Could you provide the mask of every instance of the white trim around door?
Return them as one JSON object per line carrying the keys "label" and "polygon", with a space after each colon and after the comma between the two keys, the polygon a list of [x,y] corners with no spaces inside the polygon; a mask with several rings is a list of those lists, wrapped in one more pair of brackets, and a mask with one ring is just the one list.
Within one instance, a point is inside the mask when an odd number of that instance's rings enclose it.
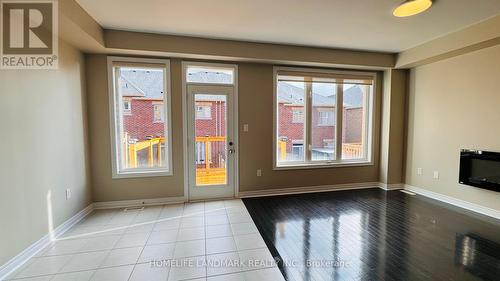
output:
{"label": "white trim around door", "polygon": [[[194,201],[216,199],[221,199],[223,198],[212,198],[208,197],[204,198],[190,196],[190,177],[189,173],[190,167],[190,160],[188,143],[189,137],[189,120],[188,116],[189,112],[188,93],[188,85],[205,86],[232,86],[232,107],[231,105],[232,116],[228,116],[228,118],[232,118],[233,124],[233,139],[232,137],[234,153],[232,157],[234,158],[233,171],[233,180],[232,184],[234,188],[234,193],[229,197],[233,197],[237,198],[239,195],[239,139],[238,98],[238,65],[232,64],[212,63],[189,61],[182,61],[182,101],[183,123],[183,145],[184,167],[184,197],[185,201]],[[214,69],[232,70],[233,76],[232,83],[215,83],[193,82],[187,82],[188,68],[194,68],[196,67]]]}

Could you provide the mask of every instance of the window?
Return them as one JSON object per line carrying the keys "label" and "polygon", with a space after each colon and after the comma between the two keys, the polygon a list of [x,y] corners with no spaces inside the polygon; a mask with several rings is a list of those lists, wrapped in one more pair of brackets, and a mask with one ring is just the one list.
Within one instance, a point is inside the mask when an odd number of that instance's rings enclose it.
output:
{"label": "window", "polygon": [[[109,57],[108,62],[111,80],[110,85],[110,99],[114,105],[111,114],[111,126],[113,130],[113,178],[127,177],[158,176],[171,175],[171,130],[169,114],[170,99],[169,88],[169,60],[164,60]],[[131,114],[132,100],[134,104],[134,114]]]}
{"label": "window", "polygon": [[292,109],[292,122],[295,123],[303,123],[304,121],[304,112],[302,108],[295,108],[297,109]]}
{"label": "window", "polygon": [[130,115],[131,113],[131,100],[127,99],[124,99],[123,102],[123,114]]}
{"label": "window", "polygon": [[212,115],[211,117],[212,111],[212,107],[210,103],[202,104],[204,103],[197,103],[196,108],[196,119],[199,120],[208,120],[212,119]]}
{"label": "window", "polygon": [[333,126],[334,114],[333,107],[332,110],[324,110],[318,109],[318,125],[321,126]]}
{"label": "window", "polygon": [[153,103],[153,122],[158,123],[163,123],[165,118],[164,107],[163,103]]}
{"label": "window", "polygon": [[333,148],[334,146],[334,141],[331,139],[324,139],[323,141],[323,145],[328,148]]}
{"label": "window", "polygon": [[320,71],[310,69],[282,68],[278,66],[275,70],[276,87],[275,92],[275,168],[287,168],[344,165],[363,165],[372,163],[371,154],[372,134],[373,92],[376,74],[364,72]]}

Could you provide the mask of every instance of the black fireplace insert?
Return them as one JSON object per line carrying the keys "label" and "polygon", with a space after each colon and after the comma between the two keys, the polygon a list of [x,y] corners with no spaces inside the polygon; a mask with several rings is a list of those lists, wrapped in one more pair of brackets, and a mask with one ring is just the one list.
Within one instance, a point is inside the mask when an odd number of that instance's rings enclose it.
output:
{"label": "black fireplace insert", "polygon": [[463,184],[500,192],[500,153],[487,151],[473,150],[464,150],[461,151],[460,160],[459,182]]}

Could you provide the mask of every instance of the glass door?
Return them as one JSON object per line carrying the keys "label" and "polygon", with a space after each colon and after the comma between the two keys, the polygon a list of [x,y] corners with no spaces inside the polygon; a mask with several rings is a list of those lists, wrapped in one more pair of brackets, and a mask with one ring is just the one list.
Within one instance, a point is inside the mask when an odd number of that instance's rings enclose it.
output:
{"label": "glass door", "polygon": [[234,158],[235,146],[233,140],[233,118],[232,101],[233,87],[217,85],[188,85],[188,122],[189,179],[189,199],[193,200],[217,198],[226,198],[234,196]]}

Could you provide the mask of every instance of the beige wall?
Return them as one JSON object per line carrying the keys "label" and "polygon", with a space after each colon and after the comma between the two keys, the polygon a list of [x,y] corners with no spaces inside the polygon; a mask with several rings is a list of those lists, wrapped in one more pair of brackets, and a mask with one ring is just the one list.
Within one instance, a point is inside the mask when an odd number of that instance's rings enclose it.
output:
{"label": "beige wall", "polygon": [[91,159],[93,198],[95,202],[122,200],[157,198],[183,196],[183,160],[182,111],[181,62],[177,59],[171,60],[171,80],[176,81],[171,84],[172,111],[173,161],[173,176],[163,177],[134,178],[124,179],[112,179],[111,154],[110,122],[107,71],[107,57],[103,55],[86,55],[87,84],[89,126],[89,139],[91,151]]}
{"label": "beige wall", "polygon": [[380,172],[380,182],[384,184],[398,184],[398,189],[403,182],[404,135],[405,121],[405,109],[407,86],[407,70],[402,70],[392,69],[384,72],[384,85],[382,103],[382,118],[381,141]]}
{"label": "beige wall", "polygon": [[[409,90],[408,135],[406,170],[406,183],[408,184],[498,210],[500,210],[500,193],[458,184],[459,152],[461,148],[472,148],[485,150],[500,151],[500,111],[498,106],[500,102],[500,79],[500,46],[496,46],[416,68],[411,70]],[[432,175],[435,170],[440,172],[439,180],[432,179]],[[416,173],[418,167],[423,168],[424,174],[420,177]]]}
{"label": "beige wall", "polygon": [[[376,101],[374,166],[303,170],[276,171],[272,170],[273,128],[273,66],[268,64],[240,63],[239,68],[239,114],[240,128],[245,124],[249,124],[250,132],[240,132],[240,191],[249,191],[265,189],[352,183],[378,182],[378,171],[380,116],[380,95]],[[106,63],[106,57],[101,55],[87,55],[87,74],[90,142],[92,163],[92,182],[94,201],[100,201],[157,198],[175,196],[183,196],[183,176],[182,97],[181,60],[171,59],[172,73],[172,106],[174,175],[169,177],[161,177],[126,179],[111,179],[111,166],[108,91]],[[262,177],[256,177],[256,169],[262,169]],[[381,89],[381,79],[378,84]]]}
{"label": "beige wall", "polygon": [[342,49],[309,47],[280,44],[261,43],[229,40],[213,39],[184,36],[114,30],[106,29],[103,34],[106,49],[123,53],[141,53],[145,55],[176,57],[195,59],[203,59],[248,62],[262,63],[263,62],[279,64],[331,67],[338,67],[347,66],[364,69],[375,68],[382,69],[395,66],[395,54],[387,53]]}
{"label": "beige wall", "polygon": [[[0,70],[0,92],[1,96],[0,111],[0,179],[0,220],[1,224],[0,239],[0,264],[2,264],[48,233],[51,223],[54,228],[90,204],[91,200],[87,155],[84,76],[84,57],[79,51],[61,42],[59,46],[59,70]],[[66,200],[66,188],[71,188],[72,198]]]}
{"label": "beige wall", "polygon": [[389,146],[389,159],[387,183],[390,184],[398,184],[403,183],[404,165],[404,153],[405,155],[404,146],[405,116],[405,111],[407,92],[407,70],[392,70],[391,81],[390,123]]}
{"label": "beige wall", "polygon": [[420,66],[431,63],[450,58],[500,44],[500,14],[457,31],[442,36],[409,49],[397,54],[396,68],[410,68]]}

